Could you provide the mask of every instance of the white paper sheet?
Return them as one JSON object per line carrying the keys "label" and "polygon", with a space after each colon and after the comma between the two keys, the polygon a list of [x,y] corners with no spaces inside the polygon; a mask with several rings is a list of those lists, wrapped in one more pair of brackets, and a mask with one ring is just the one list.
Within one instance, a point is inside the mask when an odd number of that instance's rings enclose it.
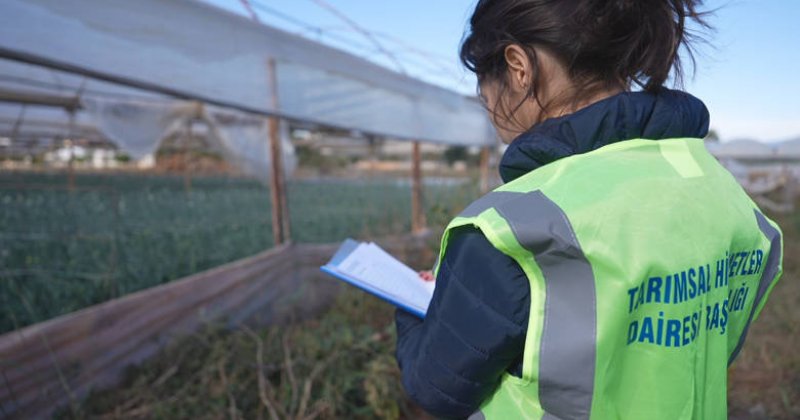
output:
{"label": "white paper sheet", "polygon": [[376,295],[400,306],[407,307],[423,315],[427,310],[435,286],[434,282],[427,282],[421,279],[416,271],[410,268],[373,243],[360,243],[344,258],[337,262],[332,262],[322,268],[341,278]]}

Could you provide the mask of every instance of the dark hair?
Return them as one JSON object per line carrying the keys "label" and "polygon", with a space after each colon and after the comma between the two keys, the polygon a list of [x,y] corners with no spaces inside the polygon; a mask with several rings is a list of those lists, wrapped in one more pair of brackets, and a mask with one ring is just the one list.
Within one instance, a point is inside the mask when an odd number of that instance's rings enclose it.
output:
{"label": "dark hair", "polygon": [[617,88],[629,90],[634,84],[649,92],[655,92],[665,83],[673,69],[675,84],[682,85],[683,71],[678,51],[681,46],[686,49],[694,67],[694,56],[691,42],[701,37],[686,27],[687,20],[694,21],[702,29],[711,29],[703,19],[706,13],[697,10],[702,4],[702,0],[479,0],[470,20],[470,27],[461,44],[460,55],[461,62],[478,77],[479,82],[486,80],[498,82],[501,95],[507,87],[507,66],[504,53],[507,46],[516,44],[523,48],[533,66],[535,78],[531,81],[527,96],[511,112],[515,112],[525,99],[533,98],[546,110],[537,94],[540,83],[538,60],[533,46],[546,48],[562,61],[577,88],[573,102],[582,96],[595,90]]}

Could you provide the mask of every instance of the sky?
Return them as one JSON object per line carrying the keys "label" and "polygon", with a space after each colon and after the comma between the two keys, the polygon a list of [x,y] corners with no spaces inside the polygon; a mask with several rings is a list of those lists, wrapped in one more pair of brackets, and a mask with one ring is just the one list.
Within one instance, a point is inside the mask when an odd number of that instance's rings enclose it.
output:
{"label": "sky", "polygon": [[[708,35],[709,45],[699,45],[694,78],[689,70],[684,89],[703,100],[711,112],[711,126],[723,141],[747,138],[770,142],[800,138],[800,24],[800,0],[713,0],[706,1],[703,9],[716,11],[708,20],[716,29]],[[393,69],[466,94],[475,94],[475,78],[462,68],[458,59],[458,46],[476,0],[414,0],[390,1],[342,0],[248,0],[261,21],[359,55]],[[250,16],[240,0],[203,0],[233,12]],[[360,28],[369,31],[372,39],[359,33]],[[330,4],[336,11],[323,7],[320,3]],[[336,13],[346,16],[346,21]]]}

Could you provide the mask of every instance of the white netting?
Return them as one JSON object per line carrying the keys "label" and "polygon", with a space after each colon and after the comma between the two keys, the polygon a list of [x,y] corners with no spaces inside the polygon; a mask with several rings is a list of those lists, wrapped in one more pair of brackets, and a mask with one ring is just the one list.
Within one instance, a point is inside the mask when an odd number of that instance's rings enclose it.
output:
{"label": "white netting", "polygon": [[[271,164],[268,123],[266,118],[248,116],[205,107],[195,103],[182,101],[168,102],[125,101],[108,99],[87,98],[83,100],[86,112],[97,128],[121,149],[135,159],[140,159],[158,149],[162,141],[175,131],[182,130],[188,120],[196,120],[206,125],[209,150],[221,152],[228,162],[243,173],[264,180],[269,179]],[[293,172],[295,165],[294,151],[283,123],[280,131],[284,156],[284,169],[287,177]]]}

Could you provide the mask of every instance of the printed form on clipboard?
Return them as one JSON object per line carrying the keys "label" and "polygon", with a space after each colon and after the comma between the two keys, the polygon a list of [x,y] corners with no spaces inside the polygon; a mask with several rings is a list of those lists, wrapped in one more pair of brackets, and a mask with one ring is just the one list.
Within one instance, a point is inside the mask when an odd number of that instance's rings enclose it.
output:
{"label": "printed form on clipboard", "polygon": [[424,318],[434,291],[435,282],[422,280],[416,271],[410,268],[372,242],[364,243],[347,238],[329,262],[320,269],[325,272],[364,290],[401,308],[419,317]]}

